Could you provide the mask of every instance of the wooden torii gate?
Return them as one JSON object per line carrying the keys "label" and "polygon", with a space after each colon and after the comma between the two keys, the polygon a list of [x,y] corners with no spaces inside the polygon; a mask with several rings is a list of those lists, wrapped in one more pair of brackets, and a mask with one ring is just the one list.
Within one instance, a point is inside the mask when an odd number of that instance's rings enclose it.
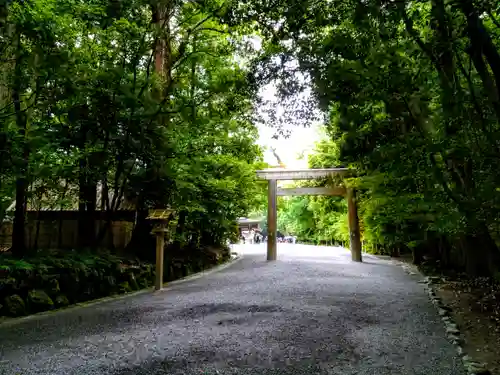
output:
{"label": "wooden torii gate", "polygon": [[349,172],[348,168],[306,169],[287,169],[277,168],[256,171],[257,176],[262,179],[268,180],[268,227],[267,260],[272,261],[277,260],[277,196],[314,195],[346,196],[348,204],[348,217],[350,237],[350,248],[353,261],[362,262],[361,249],[361,244],[357,209],[355,192],[352,188],[336,187],[313,187],[277,189],[277,180],[306,180],[322,178],[334,175],[342,175]]}

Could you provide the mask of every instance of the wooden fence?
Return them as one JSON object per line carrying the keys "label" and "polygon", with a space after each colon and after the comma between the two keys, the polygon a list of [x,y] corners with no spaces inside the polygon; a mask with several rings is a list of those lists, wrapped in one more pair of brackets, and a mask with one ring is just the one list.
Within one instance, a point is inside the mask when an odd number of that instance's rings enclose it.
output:
{"label": "wooden fence", "polygon": [[[27,213],[25,232],[25,236],[26,244],[29,249],[53,249],[57,248],[64,249],[69,249],[77,247],[78,235],[78,212],[74,211],[47,211],[33,212],[31,211]],[[102,242],[103,247],[113,247],[118,250],[124,249],[130,241],[135,220],[135,211],[117,211],[111,218],[111,230],[108,230]],[[10,222],[4,222],[0,224],[0,251],[4,251],[10,248],[12,243],[12,234],[13,224]],[[96,212],[96,235],[100,232],[106,222],[105,213]]]}

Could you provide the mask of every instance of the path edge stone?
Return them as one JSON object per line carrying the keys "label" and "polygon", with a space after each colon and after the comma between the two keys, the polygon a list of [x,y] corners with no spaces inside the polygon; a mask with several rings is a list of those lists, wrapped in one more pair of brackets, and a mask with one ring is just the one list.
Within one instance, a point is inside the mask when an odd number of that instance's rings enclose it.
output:
{"label": "path edge stone", "polygon": [[452,316],[452,310],[450,306],[445,305],[441,298],[437,296],[435,287],[438,281],[443,279],[437,276],[426,276],[419,270],[417,266],[405,263],[396,259],[392,260],[396,262],[403,268],[405,272],[411,275],[420,275],[423,279],[419,280],[418,283],[423,284],[431,302],[435,307],[444,325],[447,338],[454,346],[458,355],[462,361],[464,367],[468,375],[492,375],[486,364],[475,361],[472,357],[465,352],[464,347],[465,340]]}
{"label": "path edge stone", "polygon": [[42,312],[21,317],[11,318],[5,318],[5,320],[0,320],[0,329],[13,326],[25,322],[33,320],[42,319],[59,314],[68,313],[79,309],[102,304],[108,302],[117,301],[134,297],[141,295],[149,294],[154,295],[172,290],[178,285],[204,277],[221,271],[232,266],[243,259],[242,255],[238,253],[232,252],[231,258],[227,262],[185,277],[163,284],[163,290],[156,291],[150,287],[130,293],[105,297],[64,307],[54,310]]}

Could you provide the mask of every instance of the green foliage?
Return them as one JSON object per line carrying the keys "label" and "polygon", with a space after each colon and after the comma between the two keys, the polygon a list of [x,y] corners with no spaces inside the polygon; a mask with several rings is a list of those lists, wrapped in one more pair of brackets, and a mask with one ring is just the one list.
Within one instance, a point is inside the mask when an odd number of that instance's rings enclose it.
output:
{"label": "green foliage", "polygon": [[[0,298],[1,304],[0,315],[19,316],[44,311],[115,294],[127,293],[152,286],[155,279],[155,265],[134,258],[115,255],[106,250],[70,251],[41,251],[21,261],[7,255],[0,255]],[[171,281],[217,265],[228,260],[230,255],[228,250],[212,249],[206,247],[183,250],[187,253],[178,258],[173,258],[170,250],[165,250],[165,268],[164,281]]]}
{"label": "green foliage", "polygon": [[127,281],[124,281],[118,285],[118,289],[120,293],[127,293],[132,291],[134,289],[132,289]]}
{"label": "green foliage", "polygon": [[[343,197],[314,196],[299,196],[295,197],[282,197],[278,205],[278,228],[287,233],[297,236],[300,241],[316,243],[341,244],[347,244],[349,240],[349,234],[347,218],[347,203]],[[309,157],[308,163],[310,168],[326,168],[339,166],[337,149],[335,144],[324,140],[318,142],[314,151]],[[344,182],[334,177],[326,181],[310,181],[297,184],[297,187],[328,185],[341,186]]]}
{"label": "green foliage", "polygon": [[1,313],[15,316],[49,310],[55,307],[62,307],[74,303],[118,293],[132,291],[132,287],[125,288],[120,284],[135,280],[134,288],[138,288],[137,284],[150,285],[154,279],[153,266],[136,260],[120,257],[104,251],[97,253],[93,251],[82,252],[78,251],[44,251],[20,261],[10,256],[0,256],[0,300],[7,302],[4,309]]}
{"label": "green foliage", "polygon": [[378,251],[411,250],[419,263],[424,252],[445,264],[467,270],[470,274],[494,275],[500,267],[499,224],[500,197],[498,193],[499,175],[496,167],[500,152],[498,145],[500,134],[500,39],[497,4],[464,0],[449,2],[438,0],[428,2],[334,1],[280,1],[254,0],[234,8],[227,17],[236,24],[255,20],[264,38],[262,55],[255,63],[261,85],[277,78],[281,94],[290,97],[303,89],[297,83],[297,70],[308,78],[317,103],[325,115],[330,144],[315,156],[327,153],[333,162],[354,168],[359,175],[353,182],[360,191],[360,205],[365,246]]}
{"label": "green foliage", "polygon": [[55,303],[56,307],[64,307],[69,305],[70,303],[68,299],[65,295],[58,295],[55,300]]}
{"label": "green foliage", "polygon": [[35,312],[39,312],[49,310],[54,308],[54,303],[47,293],[43,290],[33,290],[28,293],[27,301],[30,311]]}
{"label": "green foliage", "polygon": [[15,317],[16,316],[21,316],[26,314],[26,311],[25,304],[22,298],[18,295],[14,294],[5,298],[4,303],[5,301],[5,312],[7,315]]}
{"label": "green foliage", "polygon": [[[218,1],[169,3],[168,20],[157,24],[153,17],[157,8],[168,4],[139,0],[119,2],[104,0],[83,3],[72,0],[11,1],[2,14],[0,49],[5,52],[0,68],[0,221],[17,197],[28,205],[17,204],[15,227],[24,226],[23,218],[26,209],[79,209],[79,239],[81,248],[105,246],[102,241],[110,227],[109,221],[101,227],[97,236],[89,229],[94,227],[94,211],[100,209],[110,213],[124,208],[143,212],[150,208],[172,207],[186,214],[181,228],[172,230],[182,233],[182,246],[187,246],[190,238],[200,246],[223,245],[231,235],[235,220],[263,202],[254,172],[261,164],[261,149],[254,144],[258,132],[251,120],[254,92],[248,82],[248,67],[241,63],[241,56],[250,57],[253,53],[244,42],[244,26],[230,29],[221,19],[221,5]],[[15,235],[13,252],[20,257],[26,254]],[[134,241],[136,253],[143,253],[144,241]],[[164,50],[162,58],[154,52],[160,44]],[[155,71],[160,57],[163,63],[160,71]],[[142,227],[138,224],[134,231],[134,239]]]}

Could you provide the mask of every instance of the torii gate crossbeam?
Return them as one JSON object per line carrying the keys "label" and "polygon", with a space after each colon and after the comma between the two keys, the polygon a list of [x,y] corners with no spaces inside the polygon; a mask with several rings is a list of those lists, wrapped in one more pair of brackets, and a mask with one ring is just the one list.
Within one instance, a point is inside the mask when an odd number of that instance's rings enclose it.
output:
{"label": "torii gate crossbeam", "polygon": [[272,261],[277,260],[277,196],[304,195],[327,195],[346,196],[348,204],[348,217],[350,237],[350,248],[353,261],[362,262],[361,249],[361,244],[355,192],[352,188],[346,189],[342,187],[327,188],[323,187],[311,188],[277,189],[277,180],[301,180],[322,178],[333,175],[342,175],[349,172],[348,168],[307,169],[281,169],[268,169],[256,171],[258,178],[268,180],[268,227],[267,260]]}

